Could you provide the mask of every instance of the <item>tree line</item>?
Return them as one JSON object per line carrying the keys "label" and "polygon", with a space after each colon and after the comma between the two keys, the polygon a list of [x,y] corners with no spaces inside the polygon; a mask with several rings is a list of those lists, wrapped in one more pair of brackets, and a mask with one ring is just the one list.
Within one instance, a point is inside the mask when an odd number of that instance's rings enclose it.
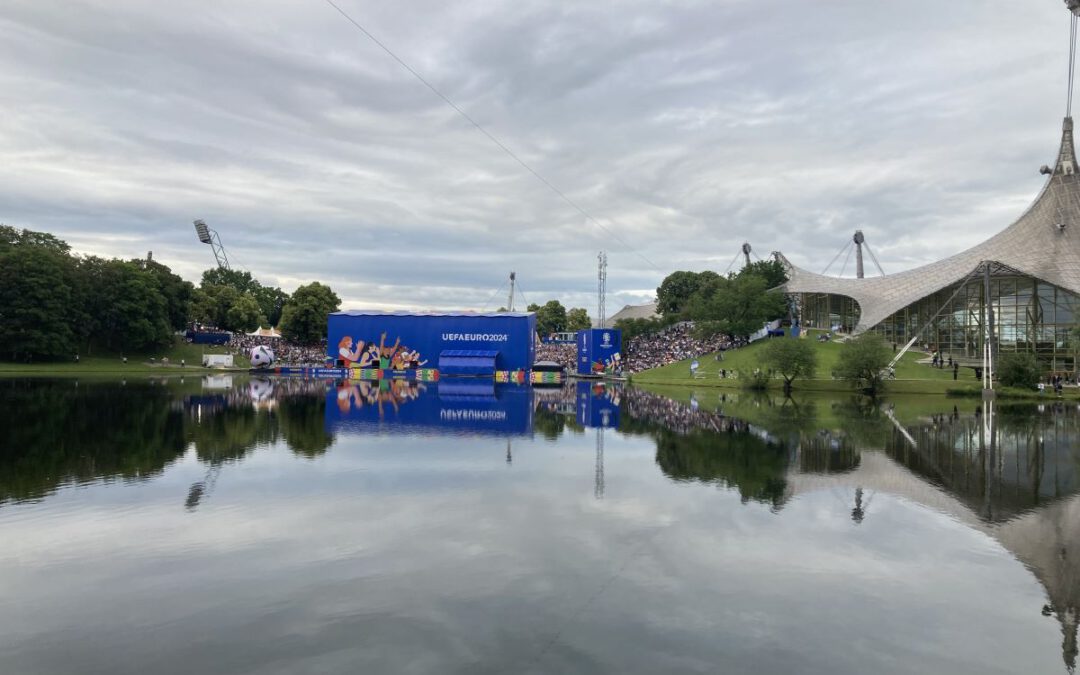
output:
{"label": "tree line", "polygon": [[0,225],[0,356],[13,360],[66,359],[76,354],[113,353],[140,353],[172,344],[173,334],[196,322],[234,331],[249,331],[261,325],[279,325],[285,337],[299,343],[314,343],[325,336],[326,314],[339,309],[340,300],[328,286],[315,282],[299,288],[291,296],[279,288],[262,285],[247,272],[218,269],[206,270],[198,287],[173,273],[169,267],[148,258],[128,260],[73,254],[69,244],[51,234]]}
{"label": "tree line", "polygon": [[654,333],[680,321],[694,321],[697,334],[704,337],[722,334],[734,339],[744,339],[762,328],[765,323],[788,316],[789,310],[786,294],[778,288],[787,281],[786,271],[778,260],[755,261],[738,272],[724,276],[712,271],[677,271],[667,276],[656,290],[657,318],[622,319],[614,327],[622,329],[624,341],[639,335]]}

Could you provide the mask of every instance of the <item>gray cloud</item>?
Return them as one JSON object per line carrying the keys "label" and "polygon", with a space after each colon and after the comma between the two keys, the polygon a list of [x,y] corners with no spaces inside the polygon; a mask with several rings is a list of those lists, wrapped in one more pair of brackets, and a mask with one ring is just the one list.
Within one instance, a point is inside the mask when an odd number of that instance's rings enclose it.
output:
{"label": "gray cloud", "polygon": [[236,263],[287,289],[316,278],[334,285],[348,306],[480,307],[513,268],[532,300],[553,298],[594,308],[596,251],[610,251],[610,307],[643,300],[672,269],[725,269],[745,238],[763,255],[777,249],[812,269],[822,269],[856,228],[862,228],[888,272],[953,253],[1001,229],[1020,213],[1042,184],[1036,169],[1053,158],[1064,104],[1068,14],[1056,3],[911,1],[901,13],[882,3],[654,2],[635,0],[583,6],[536,2],[448,4],[424,1],[375,5],[343,0],[342,6],[546,177],[615,232],[619,241],[583,218],[492,145],[323,2],[145,3],[131,1],[13,2],[0,10],[0,221],[65,236],[80,251],[107,255],[156,257],[193,281],[212,259],[191,233],[190,220],[201,216],[217,228]]}

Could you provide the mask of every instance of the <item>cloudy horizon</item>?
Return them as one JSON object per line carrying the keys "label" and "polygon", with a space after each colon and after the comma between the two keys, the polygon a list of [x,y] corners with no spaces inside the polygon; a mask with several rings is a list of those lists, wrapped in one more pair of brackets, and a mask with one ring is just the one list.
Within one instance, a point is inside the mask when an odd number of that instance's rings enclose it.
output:
{"label": "cloudy horizon", "polygon": [[389,4],[336,0],[337,4],[604,226],[592,224],[507,156],[322,0],[232,3],[8,0],[0,10],[0,84],[6,113],[0,125],[0,223],[55,233],[82,253],[133,258],[148,252],[192,282],[213,263],[211,250],[197,242],[191,222],[201,217],[219,232],[233,265],[287,291],[315,279],[330,284],[351,308],[496,309],[511,269],[531,303],[555,299],[596,312],[596,252],[609,253],[608,313],[649,299],[664,275],[677,269],[725,271],[747,239],[761,258],[778,249],[794,262],[819,272],[860,228],[887,272],[901,271],[956,253],[1001,230],[1019,216],[1043,186],[1038,167],[1054,161],[1066,99],[1069,17],[1060,0],[1032,3],[916,0],[903,6],[835,0],[796,5],[776,0],[660,3],[637,0],[590,4],[407,1]]}

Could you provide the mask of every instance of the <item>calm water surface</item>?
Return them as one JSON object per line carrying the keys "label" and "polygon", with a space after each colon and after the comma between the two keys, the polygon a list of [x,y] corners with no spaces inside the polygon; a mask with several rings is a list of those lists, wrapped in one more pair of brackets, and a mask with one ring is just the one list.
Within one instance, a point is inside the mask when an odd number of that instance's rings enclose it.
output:
{"label": "calm water surface", "polygon": [[583,387],[554,392],[449,383],[418,388],[214,377],[148,381],[0,380],[0,673],[216,674],[377,673],[1065,673],[1075,665],[1080,586],[1080,416],[1075,405],[978,407],[981,402],[925,399],[875,405],[851,400],[775,399],[681,391],[674,400],[646,392]]}

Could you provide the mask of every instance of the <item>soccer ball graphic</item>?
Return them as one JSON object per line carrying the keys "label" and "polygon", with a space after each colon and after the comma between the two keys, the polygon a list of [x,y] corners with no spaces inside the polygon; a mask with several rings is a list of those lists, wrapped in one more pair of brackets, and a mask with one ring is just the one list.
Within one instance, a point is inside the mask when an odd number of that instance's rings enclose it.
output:
{"label": "soccer ball graphic", "polygon": [[260,345],[251,349],[249,355],[252,368],[264,368],[270,366],[274,360],[274,355],[272,350],[266,346]]}

